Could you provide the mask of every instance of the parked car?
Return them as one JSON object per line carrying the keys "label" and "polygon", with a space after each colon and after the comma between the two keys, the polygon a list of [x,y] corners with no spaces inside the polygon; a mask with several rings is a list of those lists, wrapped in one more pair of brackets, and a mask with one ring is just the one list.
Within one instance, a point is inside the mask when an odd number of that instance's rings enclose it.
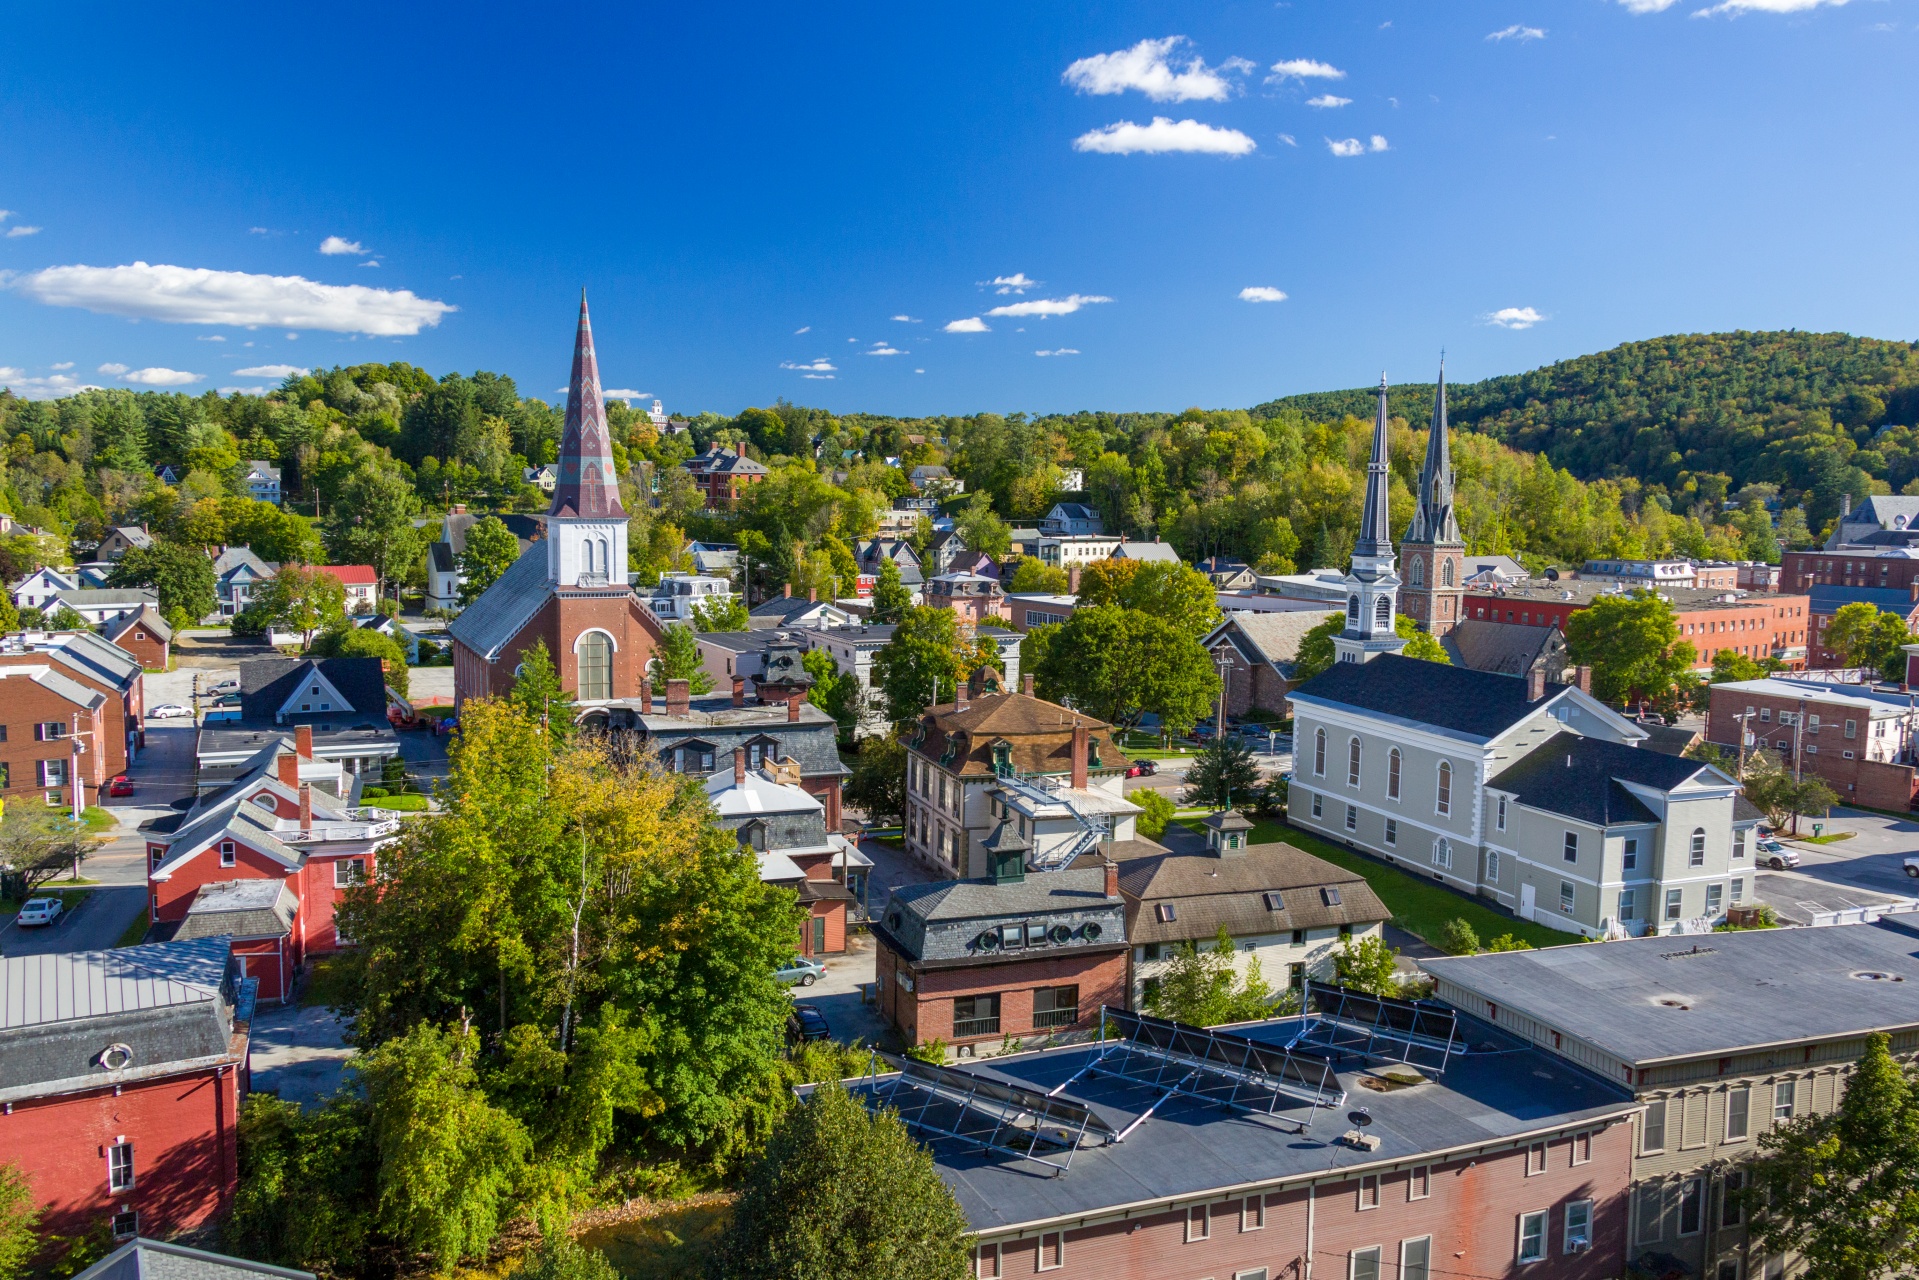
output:
{"label": "parked car", "polygon": [[1919,880],[1919,858],[1913,857],[1906,857],[1903,862],[1903,868],[1906,875]]}
{"label": "parked car", "polygon": [[57,897],[42,897],[30,899],[23,905],[17,916],[17,922],[20,927],[51,925],[63,909],[63,901]]}
{"label": "parked car", "polygon": [[1207,721],[1195,725],[1191,735],[1194,740],[1201,742],[1206,742],[1216,736],[1217,731],[1214,723]]}
{"label": "parked car", "polygon": [[149,719],[190,718],[194,715],[191,709],[183,705],[170,703],[157,706],[147,712]]}
{"label": "parked car", "polygon": [[134,795],[134,786],[129,777],[124,774],[113,777],[109,784],[108,794],[112,797],[125,797]]}
{"label": "parked car", "polygon": [[1130,778],[1155,776],[1159,771],[1159,766],[1157,762],[1149,759],[1141,759],[1132,763],[1124,775]]}
{"label": "parked car", "polygon": [[789,1040],[805,1043],[830,1039],[831,1033],[828,1021],[819,1007],[809,1004],[795,1004],[789,1021],[788,1034]]}
{"label": "parked car", "polygon": [[825,966],[821,963],[801,956],[795,955],[786,965],[774,972],[776,979],[786,985],[811,986],[826,973]]}
{"label": "parked car", "polygon": [[1758,851],[1756,861],[1760,865],[1776,870],[1799,867],[1801,859],[1797,851],[1786,847],[1775,839],[1762,837],[1757,844]]}
{"label": "parked car", "polygon": [[213,686],[210,692],[216,695],[231,692],[238,692],[240,685],[237,679],[230,678]]}

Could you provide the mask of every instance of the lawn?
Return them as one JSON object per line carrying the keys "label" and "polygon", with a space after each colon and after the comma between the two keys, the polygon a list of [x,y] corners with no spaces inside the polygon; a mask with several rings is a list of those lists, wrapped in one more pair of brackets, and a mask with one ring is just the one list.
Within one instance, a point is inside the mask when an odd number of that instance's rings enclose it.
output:
{"label": "lawn", "polygon": [[91,833],[110,833],[116,831],[119,825],[117,817],[107,809],[94,805],[89,805],[83,808],[82,820]]}
{"label": "lawn", "polygon": [[[1507,933],[1536,946],[1556,946],[1578,941],[1578,936],[1517,919],[1439,883],[1328,842],[1277,820],[1258,820],[1251,837],[1253,843],[1285,842],[1364,877],[1391,913],[1393,924],[1436,946],[1445,924],[1456,918],[1466,920],[1483,943]],[[1200,831],[1196,821],[1183,824]]]}
{"label": "lawn", "polygon": [[112,945],[116,948],[133,946],[142,943],[149,927],[149,922],[146,914],[142,913],[130,922],[122,934]]}
{"label": "lawn", "polygon": [[414,794],[406,794],[395,796],[366,797],[363,792],[362,807],[379,809],[397,812],[426,812],[429,808],[429,802],[426,796]]}

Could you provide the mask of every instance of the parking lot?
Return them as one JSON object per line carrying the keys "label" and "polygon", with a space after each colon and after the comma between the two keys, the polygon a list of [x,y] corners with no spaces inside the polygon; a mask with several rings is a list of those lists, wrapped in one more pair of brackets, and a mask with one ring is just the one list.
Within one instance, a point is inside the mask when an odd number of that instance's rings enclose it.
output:
{"label": "parking lot", "polygon": [[[1834,884],[1899,896],[1919,896],[1919,880],[1908,875],[1902,864],[1907,856],[1919,856],[1919,821],[1840,807],[1827,819],[1820,819],[1826,833],[1853,832],[1850,838],[1828,844],[1811,844],[1782,834],[1781,840],[1800,855],[1799,874]],[[1812,835],[1812,821],[1802,818],[1799,825],[1802,837]]]}

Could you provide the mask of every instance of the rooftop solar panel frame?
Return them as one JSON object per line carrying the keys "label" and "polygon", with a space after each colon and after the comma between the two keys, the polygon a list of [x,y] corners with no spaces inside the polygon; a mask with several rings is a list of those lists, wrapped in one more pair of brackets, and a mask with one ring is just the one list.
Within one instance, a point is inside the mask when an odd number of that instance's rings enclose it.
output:
{"label": "rooftop solar panel frame", "polygon": [[[1332,1069],[1322,1060],[1295,1055],[1282,1045],[1254,1040],[1229,1031],[1199,1027],[1107,1006],[1103,1009],[1101,1036],[1095,1057],[1051,1092],[1062,1092],[1084,1074],[1102,1075],[1151,1090],[1159,1094],[1114,1140],[1122,1140],[1172,1097],[1179,1096],[1273,1119],[1305,1103],[1304,1119],[1289,1115],[1300,1133],[1309,1128],[1314,1109],[1340,1107],[1347,1097]],[[1108,1040],[1109,1026],[1119,1034]]]}
{"label": "rooftop solar panel frame", "polygon": [[1460,1052],[1456,1010],[1437,1003],[1378,996],[1359,990],[1309,979],[1305,982],[1304,1005],[1311,1012],[1288,1048],[1389,1058],[1442,1075],[1454,1054]]}
{"label": "rooftop solar panel frame", "polygon": [[[944,1137],[1044,1165],[1058,1176],[1069,1169],[1073,1156],[1089,1135],[1104,1143],[1118,1140],[1118,1133],[1083,1104],[951,1067],[933,1064],[874,1050],[867,1094],[894,1108],[909,1129]],[[893,1069],[890,1078],[880,1078],[879,1061],[883,1060]]]}

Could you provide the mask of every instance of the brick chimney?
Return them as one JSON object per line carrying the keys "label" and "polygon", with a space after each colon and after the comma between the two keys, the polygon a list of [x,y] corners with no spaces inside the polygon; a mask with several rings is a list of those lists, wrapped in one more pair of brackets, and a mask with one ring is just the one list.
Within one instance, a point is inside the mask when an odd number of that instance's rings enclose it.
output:
{"label": "brick chimney", "polygon": [[673,717],[685,717],[689,711],[690,681],[686,679],[669,679],[666,683],[666,714]]}
{"label": "brick chimney", "polygon": [[1088,784],[1088,759],[1089,731],[1084,721],[1076,721],[1073,727],[1071,754],[1071,786],[1075,789],[1085,789]]}
{"label": "brick chimney", "polygon": [[457,515],[462,515],[467,514],[467,506],[463,503],[453,503],[450,509],[450,514]]}
{"label": "brick chimney", "polygon": [[1080,587],[1081,568],[1077,564],[1068,568],[1067,572],[1068,580],[1068,593],[1077,595]]}
{"label": "brick chimney", "polygon": [[737,708],[744,706],[745,694],[745,677],[735,674],[732,679],[732,705]]}
{"label": "brick chimney", "polygon": [[783,597],[787,598],[791,598],[792,592],[792,587],[790,582],[783,584],[782,589]]}
{"label": "brick chimney", "polygon": [[788,709],[788,723],[798,723],[801,718],[801,708],[805,700],[804,692],[795,692],[789,698],[787,703]]}
{"label": "brick chimney", "polygon": [[1119,883],[1119,868],[1115,861],[1108,859],[1103,863],[1104,879],[1104,896],[1111,901],[1120,898]]}
{"label": "brick chimney", "polygon": [[1544,696],[1545,674],[1543,667],[1536,665],[1529,669],[1527,676],[1527,698],[1528,702],[1541,700]]}
{"label": "brick chimney", "polygon": [[733,777],[735,786],[743,785],[747,771],[747,755],[744,747],[736,747],[733,751]]}
{"label": "brick chimney", "polygon": [[278,779],[286,786],[296,788],[300,785],[298,775],[299,756],[283,753],[277,756],[276,762]]}
{"label": "brick chimney", "polygon": [[818,597],[818,593],[817,588],[808,588],[808,600],[812,603],[817,603]]}
{"label": "brick chimney", "polygon": [[313,739],[313,733],[310,725],[298,725],[295,732],[295,743],[298,754],[302,759],[310,760],[314,758]]}
{"label": "brick chimney", "polygon": [[313,810],[312,801],[312,789],[311,784],[301,784],[298,791],[299,799],[299,818],[301,831],[309,833],[312,829]]}
{"label": "brick chimney", "polygon": [[640,698],[642,714],[652,714],[652,693],[650,676],[643,674],[640,684]]}
{"label": "brick chimney", "polygon": [[1575,670],[1575,684],[1582,693],[1591,695],[1591,667],[1587,665],[1580,665]]}
{"label": "brick chimney", "polygon": [[1026,696],[1030,697],[1034,696],[1034,676],[1030,673],[1025,673],[1022,677],[1022,691]]}
{"label": "brick chimney", "polygon": [[747,444],[743,442],[736,443],[736,455],[741,458],[747,457]]}

